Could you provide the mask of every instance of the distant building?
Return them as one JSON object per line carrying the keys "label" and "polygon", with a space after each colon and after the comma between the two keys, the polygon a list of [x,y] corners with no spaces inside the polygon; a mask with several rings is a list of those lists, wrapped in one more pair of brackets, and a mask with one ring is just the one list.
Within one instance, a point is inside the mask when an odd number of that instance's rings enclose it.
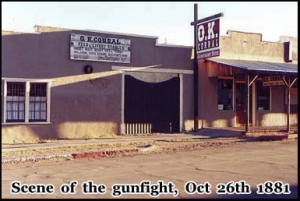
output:
{"label": "distant building", "polygon": [[[192,47],[161,44],[157,44],[157,37],[87,30],[78,30],[41,26],[36,26],[36,33],[21,33],[2,31],[2,143],[34,142],[45,139],[78,138],[98,138],[118,134],[172,133],[191,131],[194,125],[193,80],[193,61],[191,57]],[[250,124],[258,126],[287,125],[286,89],[281,80],[267,82],[267,78],[275,79],[277,75],[295,83],[291,88],[291,123],[298,123],[298,89],[297,53],[294,52],[288,63],[284,61],[285,39],[280,42],[271,42],[261,41],[261,34],[228,31],[228,35],[221,38],[221,56],[199,61],[199,127],[232,127],[243,126],[245,122],[245,84],[247,75],[252,78],[257,76],[250,88]],[[244,63],[253,65],[256,69],[248,70]],[[277,70],[287,67],[286,73]]]}

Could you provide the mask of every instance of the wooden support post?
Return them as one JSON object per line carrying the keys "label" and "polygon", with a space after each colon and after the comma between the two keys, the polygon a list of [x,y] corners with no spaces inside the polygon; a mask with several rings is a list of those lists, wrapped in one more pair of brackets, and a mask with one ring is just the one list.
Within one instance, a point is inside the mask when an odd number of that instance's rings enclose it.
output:
{"label": "wooden support post", "polygon": [[245,83],[246,91],[246,105],[245,120],[245,131],[246,133],[249,132],[249,117],[250,103],[249,105],[250,101],[250,93],[249,86],[250,88],[249,83],[249,77],[250,77],[248,73],[247,72],[245,77],[246,85]]}
{"label": "wooden support post", "polygon": [[197,51],[196,49],[197,45],[197,25],[196,21],[198,20],[198,5],[196,4],[194,4],[194,23],[195,21],[194,28],[194,131],[197,132],[199,128],[198,121],[199,123],[198,116],[198,85],[198,66]]}
{"label": "wooden support post", "polygon": [[289,75],[288,78],[288,80],[286,80],[286,79],[283,75],[282,79],[284,82],[287,88],[287,93],[288,91],[287,98],[287,132],[290,133],[290,92],[291,88],[298,78],[294,78],[294,79],[291,83],[291,79]]}
{"label": "wooden support post", "polygon": [[287,132],[290,133],[290,87],[291,89],[290,82],[290,76],[288,79],[288,84],[287,88],[288,92],[287,103]]}

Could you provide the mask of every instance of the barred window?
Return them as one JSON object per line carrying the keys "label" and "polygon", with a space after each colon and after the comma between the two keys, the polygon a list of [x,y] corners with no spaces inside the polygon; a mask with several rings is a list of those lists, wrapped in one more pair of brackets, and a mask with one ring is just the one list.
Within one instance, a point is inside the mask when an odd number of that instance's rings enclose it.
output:
{"label": "barred window", "polygon": [[30,89],[29,116],[29,120],[30,122],[39,121],[46,121],[47,115],[46,116],[47,110],[47,99],[46,95],[47,89],[47,83],[30,83]]}
{"label": "barred window", "polygon": [[3,123],[16,123],[21,122],[25,123],[34,122],[50,122],[50,92],[51,80],[34,80],[19,78],[21,79],[13,78],[2,78],[4,81],[4,89],[5,93],[4,98],[4,104]]}
{"label": "barred window", "polygon": [[11,82],[7,83],[7,88],[6,107],[6,117],[7,117],[6,121],[9,122],[24,122],[25,120],[25,83],[14,82]]}

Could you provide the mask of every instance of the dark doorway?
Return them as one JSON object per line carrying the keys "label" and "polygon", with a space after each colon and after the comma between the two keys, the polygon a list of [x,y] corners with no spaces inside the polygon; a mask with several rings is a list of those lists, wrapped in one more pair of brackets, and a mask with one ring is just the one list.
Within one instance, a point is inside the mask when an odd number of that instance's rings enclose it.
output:
{"label": "dark doorway", "polygon": [[[180,92],[180,77],[175,77],[163,82],[155,83],[150,83],[139,80],[129,75],[125,75],[125,91],[124,110],[124,114],[125,132],[128,134],[132,133],[136,134],[143,133],[153,133],[157,132],[166,133],[172,133],[179,132],[179,118],[180,114],[179,110],[180,106],[179,100]],[[149,124],[151,129],[148,128]]]}
{"label": "dark doorway", "polygon": [[[246,84],[244,83],[236,83],[236,122],[237,126],[244,126],[245,124],[246,106]],[[249,104],[250,102],[249,119],[249,123],[252,123],[252,91],[250,86],[250,97]]]}

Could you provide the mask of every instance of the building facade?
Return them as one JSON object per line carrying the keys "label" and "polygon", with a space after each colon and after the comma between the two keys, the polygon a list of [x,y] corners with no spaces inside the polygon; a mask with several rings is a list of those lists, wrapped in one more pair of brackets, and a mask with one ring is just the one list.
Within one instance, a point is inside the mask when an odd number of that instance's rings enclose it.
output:
{"label": "building facade", "polygon": [[158,45],[156,37],[101,32],[74,30],[37,26],[36,33],[27,34],[21,33],[14,34],[5,32],[2,36],[2,136],[3,142],[20,142],[37,141],[41,139],[74,138],[96,138],[119,134],[130,134],[156,132],[179,132],[189,129],[189,120],[193,118],[192,97],[191,89],[193,73],[193,63],[190,57],[192,47],[178,46]]}
{"label": "building facade", "polygon": [[[81,139],[96,138],[124,134],[171,133],[191,131],[194,125],[193,59],[191,57],[192,47],[157,44],[157,37],[85,30],[77,30],[40,26],[36,26],[36,33],[19,33],[2,31],[2,143],[11,143],[34,142],[46,139]],[[239,69],[213,59],[199,60],[199,108],[199,124],[201,128],[208,127],[236,127],[244,124],[244,74],[237,73]],[[229,31],[229,35],[221,38],[221,55],[218,59],[257,61],[266,61],[284,63],[284,41],[278,42],[265,42],[261,40],[261,34],[257,34]],[[263,80],[268,74],[264,72],[259,75],[251,87],[251,115],[250,124],[259,126],[286,125],[286,89],[285,85],[264,86]],[[297,123],[298,109],[297,79],[292,85],[291,114],[291,123]],[[291,64],[295,64],[297,60],[297,53],[294,52]]]}
{"label": "building facade", "polygon": [[[219,57],[210,58],[199,62],[199,124],[203,127],[236,127],[245,125],[246,99],[246,74],[253,81],[249,89],[249,122],[251,126],[282,126],[287,125],[287,87],[281,78],[289,78],[294,82],[291,87],[290,124],[298,124],[298,76],[297,63],[298,59],[297,48],[297,39],[289,37],[281,37],[281,41],[277,42],[262,41],[262,34],[241,32],[237,31],[228,31],[227,36],[221,36],[221,53]],[[289,51],[289,62],[285,62],[285,51]],[[284,42],[291,41],[291,44],[285,48]],[[273,79],[273,82],[266,82],[267,79]],[[287,72],[290,68],[292,73]]]}

